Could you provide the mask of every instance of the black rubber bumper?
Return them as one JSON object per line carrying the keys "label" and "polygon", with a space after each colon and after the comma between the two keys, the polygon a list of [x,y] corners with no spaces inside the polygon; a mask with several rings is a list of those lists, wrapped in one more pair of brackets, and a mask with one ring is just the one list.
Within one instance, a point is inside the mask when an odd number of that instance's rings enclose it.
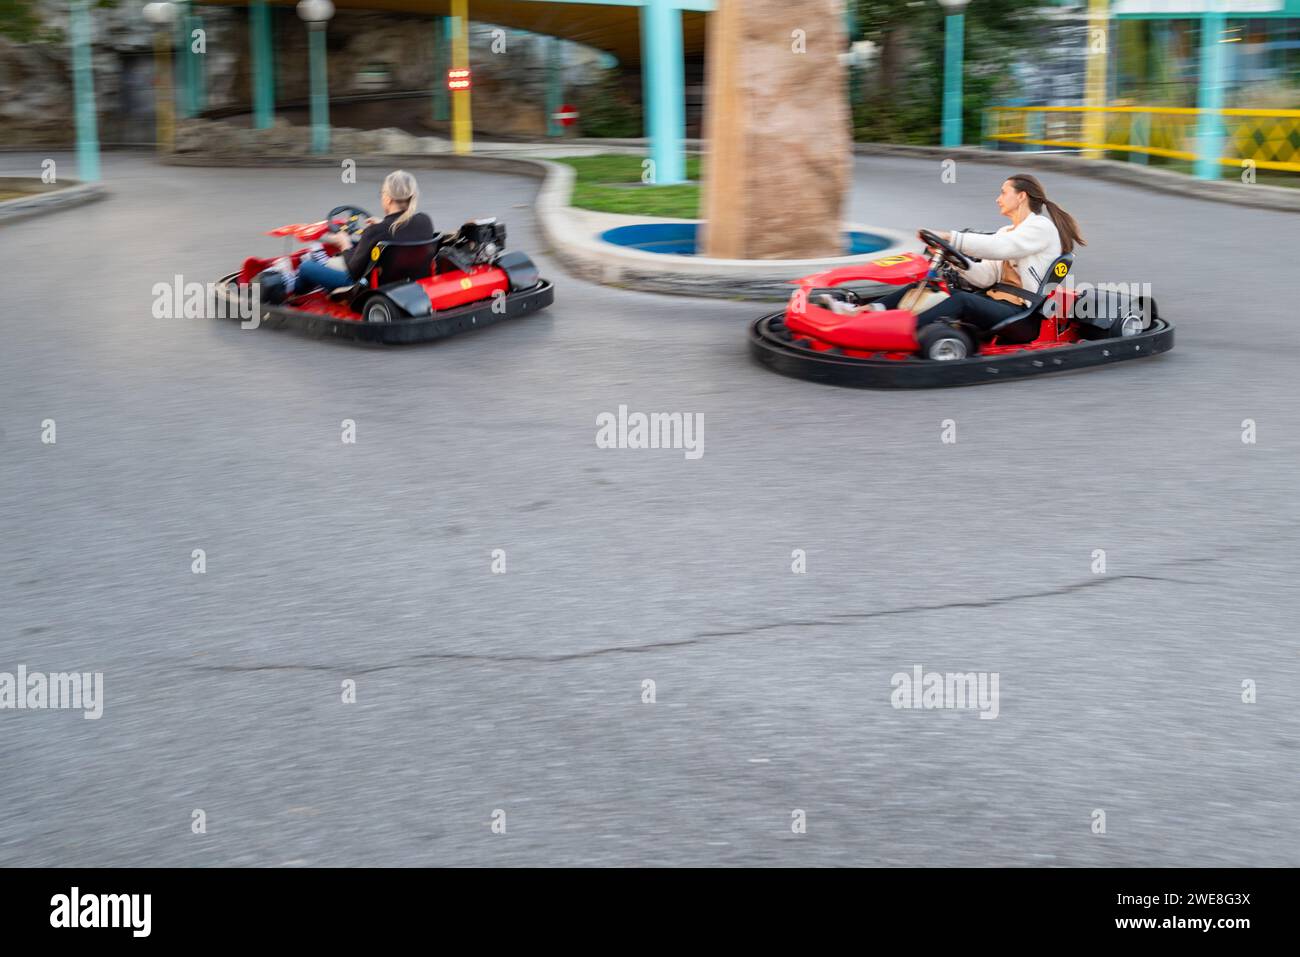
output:
{"label": "black rubber bumper", "polygon": [[[284,306],[263,305],[260,326],[284,329],[315,338],[335,338],[379,344],[411,344],[441,339],[463,332],[488,326],[504,320],[521,317],[544,309],[554,302],[554,288],[551,282],[542,279],[535,287],[506,294],[504,311],[494,311],[491,299],[436,312],[432,316],[384,323],[370,323],[359,320],[345,320]],[[236,315],[233,305],[237,302],[237,273],[219,280],[218,291],[232,307],[226,314]]]}
{"label": "black rubber bumper", "polygon": [[962,360],[935,361],[916,357],[901,360],[856,358],[819,352],[797,346],[771,329],[772,320],[782,320],[785,313],[775,313],[756,320],[749,329],[750,352],[762,364],[779,373],[808,380],[847,387],[882,389],[932,388],[976,385],[1084,368],[1150,356],[1169,351],[1174,345],[1174,326],[1158,318],[1149,330],[1137,336],[1082,342],[1070,345],[991,356],[976,355]]}

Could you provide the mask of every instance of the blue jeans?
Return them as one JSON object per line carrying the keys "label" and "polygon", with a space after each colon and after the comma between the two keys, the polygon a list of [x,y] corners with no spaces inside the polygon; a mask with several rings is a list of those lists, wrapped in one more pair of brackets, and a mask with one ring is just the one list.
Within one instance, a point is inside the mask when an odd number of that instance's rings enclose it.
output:
{"label": "blue jeans", "polygon": [[355,282],[346,270],[336,268],[311,260],[304,260],[299,267],[296,293],[303,293],[318,287],[330,291],[341,287],[350,286]]}

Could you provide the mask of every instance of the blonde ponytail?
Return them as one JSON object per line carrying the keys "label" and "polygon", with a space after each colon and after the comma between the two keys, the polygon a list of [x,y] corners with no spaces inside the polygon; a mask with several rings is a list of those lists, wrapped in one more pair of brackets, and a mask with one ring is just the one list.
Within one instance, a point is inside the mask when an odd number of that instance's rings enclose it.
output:
{"label": "blonde ponytail", "polygon": [[414,176],[403,170],[397,170],[389,173],[383,184],[383,190],[394,203],[405,204],[400,214],[390,227],[390,232],[395,235],[398,229],[408,223],[417,211],[419,195],[419,188]]}

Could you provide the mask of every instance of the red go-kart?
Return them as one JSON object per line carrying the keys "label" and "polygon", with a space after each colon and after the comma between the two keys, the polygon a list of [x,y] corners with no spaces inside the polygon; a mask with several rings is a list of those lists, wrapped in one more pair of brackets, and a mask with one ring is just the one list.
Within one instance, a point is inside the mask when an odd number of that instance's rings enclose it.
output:
{"label": "red go-kart", "polygon": [[[827,383],[868,388],[913,388],[976,384],[1098,365],[1162,353],[1173,347],[1173,325],[1158,317],[1154,300],[1148,297],[1090,293],[1085,301],[1064,282],[1074,262],[1070,253],[1053,261],[1039,290],[1011,289],[1028,303],[989,331],[961,323],[934,322],[917,329],[917,315],[906,308],[887,309],[870,305],[894,287],[913,284],[916,300],[906,297],[899,303],[924,307],[924,296],[967,286],[957,270],[969,268],[971,260],[934,234],[921,231],[930,256],[911,253],[819,273],[800,279],[785,311],[758,319],[750,328],[750,350],[760,362],[781,373]],[[870,283],[871,289],[854,288],[853,284]]]}
{"label": "red go-kart", "polygon": [[[380,241],[373,249],[365,273],[352,285],[338,289],[282,293],[282,266],[296,267],[309,248],[298,249],[284,257],[246,259],[241,270],[220,280],[217,287],[235,316],[241,303],[247,305],[254,285],[262,294],[257,297],[261,325],[288,328],[311,335],[395,344],[428,341],[535,312],[553,303],[554,285],[541,277],[531,259],[522,252],[504,252],[505,225],[492,218],[470,221],[453,234],[440,234],[425,242]],[[367,225],[369,214],[356,206],[335,207],[322,222],[282,226],[267,233],[310,243],[340,229],[358,237]]]}

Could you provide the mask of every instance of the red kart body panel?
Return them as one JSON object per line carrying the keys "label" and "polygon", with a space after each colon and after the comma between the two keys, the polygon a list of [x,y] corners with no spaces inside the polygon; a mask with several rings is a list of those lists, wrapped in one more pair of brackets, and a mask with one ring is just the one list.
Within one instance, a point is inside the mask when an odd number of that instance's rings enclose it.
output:
{"label": "red kart body panel", "polygon": [[[817,273],[794,281],[799,288],[786,308],[785,322],[789,329],[808,340],[805,347],[821,353],[837,347],[844,355],[860,358],[908,359],[918,350],[916,315],[906,310],[866,310],[853,314],[839,314],[807,300],[812,290],[832,288],[849,282],[870,282],[902,286],[918,282],[927,276],[929,265],[927,258],[915,253],[907,253]],[[993,355],[1028,350],[1047,349],[1080,341],[1077,327],[1064,317],[1071,315],[1076,292],[1059,286],[1042,307],[1044,317],[1037,340],[1027,344],[983,343],[980,348],[981,355]],[[940,288],[947,292],[947,283],[940,282]]]}

